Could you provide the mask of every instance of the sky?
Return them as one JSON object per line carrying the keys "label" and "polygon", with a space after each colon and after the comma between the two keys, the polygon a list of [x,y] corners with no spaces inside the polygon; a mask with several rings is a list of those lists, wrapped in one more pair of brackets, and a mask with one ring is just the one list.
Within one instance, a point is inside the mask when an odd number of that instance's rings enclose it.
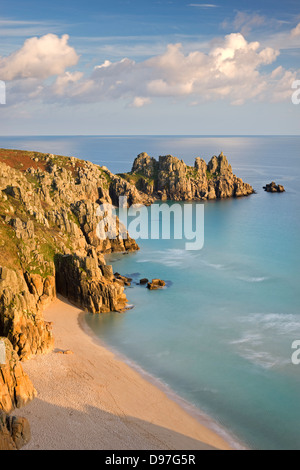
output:
{"label": "sky", "polygon": [[263,0],[259,1],[227,0],[205,3],[198,0],[149,1],[141,0],[54,0],[50,2],[15,0],[1,0],[0,19],[0,104],[5,91],[5,103],[0,105],[0,135],[271,135],[298,135],[300,131],[300,105],[294,104],[291,97],[300,87],[300,34],[300,0]]}

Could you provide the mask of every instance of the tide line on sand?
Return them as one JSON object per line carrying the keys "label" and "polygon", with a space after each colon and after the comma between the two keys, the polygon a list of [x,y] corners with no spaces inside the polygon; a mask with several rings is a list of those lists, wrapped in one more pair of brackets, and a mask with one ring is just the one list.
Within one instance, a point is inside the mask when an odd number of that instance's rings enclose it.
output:
{"label": "tide line on sand", "polygon": [[[15,413],[28,419],[31,426],[32,440],[23,450],[55,450],[92,449],[99,450],[191,450],[230,449],[231,445],[221,436],[197,420],[159,388],[149,381],[86,333],[80,324],[82,311],[61,298],[56,300],[44,313],[46,321],[52,321],[55,340],[55,350],[46,356],[38,356],[23,365],[25,371],[29,375],[39,395],[33,402]],[[56,352],[66,350],[74,354],[60,354]]]}

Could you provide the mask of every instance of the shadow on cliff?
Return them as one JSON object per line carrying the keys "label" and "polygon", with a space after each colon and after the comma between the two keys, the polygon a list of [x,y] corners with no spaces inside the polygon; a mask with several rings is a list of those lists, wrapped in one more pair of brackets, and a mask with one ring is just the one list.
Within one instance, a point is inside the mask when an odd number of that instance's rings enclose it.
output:
{"label": "shadow on cliff", "polygon": [[[73,408],[71,402],[69,407],[56,406],[37,398],[19,412],[30,420],[32,438],[30,443],[21,450],[217,450],[207,444],[171,430],[130,416],[111,414],[96,407],[88,405],[81,411]],[[146,401],[144,406],[149,406]]]}

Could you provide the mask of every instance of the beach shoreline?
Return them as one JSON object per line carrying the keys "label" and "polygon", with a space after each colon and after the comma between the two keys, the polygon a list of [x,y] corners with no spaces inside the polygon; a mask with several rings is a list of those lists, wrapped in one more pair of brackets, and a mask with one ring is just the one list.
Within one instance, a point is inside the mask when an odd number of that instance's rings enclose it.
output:
{"label": "beach shoreline", "polygon": [[[118,358],[83,327],[83,312],[64,299],[58,297],[44,312],[45,319],[52,322],[55,341],[55,350],[47,355],[38,356],[22,365],[24,370],[30,377],[38,393],[38,397],[25,407],[15,412],[18,416],[25,416],[31,424],[32,440],[23,450],[173,450],[211,450],[216,449],[229,450],[233,448],[232,444],[193,417],[180,405],[163,391],[123,361]],[[71,354],[61,354],[69,350]]]}
{"label": "beach shoreline", "polygon": [[98,338],[96,334],[86,322],[86,313],[82,312],[78,317],[78,321],[80,326],[93,340],[98,345],[102,346],[113,354],[116,359],[124,363],[139,374],[145,380],[159,389],[172,401],[181,407],[186,413],[192,417],[202,425],[206,427],[223,439],[229,445],[231,450],[248,450],[246,445],[239,441],[237,437],[232,434],[218,423],[214,419],[194,405],[180,396],[164,382],[148,372],[135,362],[119,351]]}

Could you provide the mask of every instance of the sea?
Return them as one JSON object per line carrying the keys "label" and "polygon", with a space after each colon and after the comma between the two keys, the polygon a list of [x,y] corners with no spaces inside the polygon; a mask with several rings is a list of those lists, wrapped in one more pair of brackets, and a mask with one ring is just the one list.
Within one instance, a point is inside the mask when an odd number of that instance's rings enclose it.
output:
{"label": "sea", "polygon": [[[223,151],[233,168],[234,173],[253,186],[257,193],[245,198],[204,202],[204,245],[201,250],[187,251],[184,240],[169,239],[138,240],[140,251],[125,255],[119,254],[110,256],[107,261],[113,265],[114,270],[133,279],[132,285],[126,289],[126,295],[133,308],[122,314],[86,315],[88,325],[102,342],[125,357],[132,364],[149,374],[196,410],[201,410],[242,445],[251,449],[277,450],[300,449],[300,367],[295,342],[300,340],[300,136],[67,136],[21,137],[0,137],[0,147],[30,150],[77,157],[107,167],[114,173],[130,171],[134,158],[143,151],[154,157],[171,154],[193,166],[195,157],[209,159]],[[159,278],[167,281],[167,288],[157,291],[150,291],[138,283],[141,278]],[[271,194],[264,191],[262,186],[273,181],[285,185],[286,193]]]}

